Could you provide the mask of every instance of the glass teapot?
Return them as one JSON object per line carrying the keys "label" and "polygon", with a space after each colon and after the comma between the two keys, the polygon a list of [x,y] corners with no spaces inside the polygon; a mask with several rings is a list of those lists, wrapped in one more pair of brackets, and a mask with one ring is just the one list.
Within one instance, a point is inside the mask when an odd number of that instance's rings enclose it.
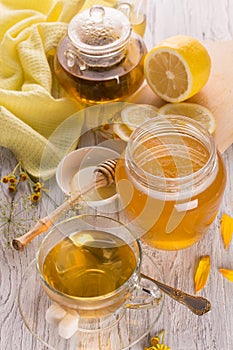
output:
{"label": "glass teapot", "polygon": [[76,16],[69,22],[67,34],[61,41],[57,49],[55,60],[55,72],[61,85],[66,89],[68,93],[76,99],[87,104],[101,103],[111,101],[115,101],[126,98],[134,93],[141,85],[144,79],[143,64],[145,55],[147,51],[143,39],[132,30],[130,22],[126,15],[122,11],[112,8],[96,5]]}

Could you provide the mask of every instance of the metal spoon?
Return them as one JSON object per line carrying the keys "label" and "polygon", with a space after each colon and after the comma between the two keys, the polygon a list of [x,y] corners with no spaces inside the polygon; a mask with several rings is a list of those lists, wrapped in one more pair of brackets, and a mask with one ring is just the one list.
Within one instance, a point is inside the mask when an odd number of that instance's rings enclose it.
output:
{"label": "metal spoon", "polygon": [[206,298],[197,296],[193,296],[175,288],[162,283],[152,278],[141,273],[141,277],[148,279],[156,284],[160,290],[161,290],[166,294],[175,300],[189,308],[193,313],[199,316],[203,315],[211,310],[211,304]]}

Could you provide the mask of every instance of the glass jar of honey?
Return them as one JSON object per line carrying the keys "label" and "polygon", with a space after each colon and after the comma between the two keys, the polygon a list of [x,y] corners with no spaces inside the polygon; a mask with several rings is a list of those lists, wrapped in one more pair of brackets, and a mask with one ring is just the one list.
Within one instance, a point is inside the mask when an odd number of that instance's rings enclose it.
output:
{"label": "glass jar of honey", "polygon": [[119,160],[116,171],[116,178],[117,188],[125,214],[136,235],[140,237],[149,245],[159,249],[170,250],[182,249],[192,245],[201,239],[216,216],[224,191],[226,180],[225,168],[221,156],[217,150],[212,136],[196,122],[187,117],[177,116],[160,116],[147,121],[139,128],[134,131],[130,138],[123,157]]}
{"label": "glass jar of honey", "polygon": [[87,104],[101,103],[111,101],[116,101],[127,97],[133,94],[141,85],[144,79],[143,65],[145,55],[147,50],[142,38],[133,31],[132,32],[130,21],[124,13],[117,9],[96,5],[91,8],[75,16],[69,24],[67,34],[61,41],[57,49],[55,60],[55,72],[61,85],[66,89],[68,93],[76,99]]}

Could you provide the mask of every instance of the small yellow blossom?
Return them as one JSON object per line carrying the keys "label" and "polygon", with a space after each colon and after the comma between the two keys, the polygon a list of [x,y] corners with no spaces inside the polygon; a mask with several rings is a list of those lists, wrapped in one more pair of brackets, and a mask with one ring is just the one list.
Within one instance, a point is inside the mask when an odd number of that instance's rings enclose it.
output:
{"label": "small yellow blossom", "polygon": [[159,344],[160,340],[158,336],[151,338],[151,345],[154,346],[158,344]]}
{"label": "small yellow blossom", "polygon": [[11,184],[8,188],[9,191],[11,192],[15,192],[16,190],[16,185],[15,184]]}
{"label": "small yellow blossom", "polygon": [[3,176],[0,181],[6,184],[10,181],[9,180],[8,176]]}
{"label": "small yellow blossom", "polygon": [[28,176],[26,172],[20,172],[20,181],[24,182],[24,181],[28,180]]}
{"label": "small yellow blossom", "polygon": [[144,350],[170,350],[170,347],[169,347],[164,344],[156,344],[158,345],[149,346],[151,347],[144,348]]}
{"label": "small yellow blossom", "polygon": [[33,186],[34,193],[35,191],[36,193],[41,191],[41,190],[43,186],[44,185],[39,182],[38,182],[34,184],[36,185]]}
{"label": "small yellow blossom", "polygon": [[14,184],[18,183],[18,181],[15,175],[9,175],[8,177],[8,181],[12,184]]}
{"label": "small yellow blossom", "polygon": [[155,349],[156,347],[156,349],[165,350],[170,350],[170,347],[167,346],[163,344],[160,344],[156,345]]}
{"label": "small yellow blossom", "polygon": [[144,350],[170,350],[170,347],[165,345],[164,342],[164,335],[165,331],[163,330],[155,337],[151,338],[151,341],[150,339],[151,346],[144,348]]}
{"label": "small yellow blossom", "polygon": [[30,197],[30,200],[33,202],[38,202],[39,201],[41,197],[41,193],[39,192],[35,193],[32,193]]}

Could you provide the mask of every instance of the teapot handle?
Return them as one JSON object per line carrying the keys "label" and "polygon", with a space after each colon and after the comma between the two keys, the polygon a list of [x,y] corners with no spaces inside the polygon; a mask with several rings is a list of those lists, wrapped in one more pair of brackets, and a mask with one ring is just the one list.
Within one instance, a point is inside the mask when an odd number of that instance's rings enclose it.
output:
{"label": "teapot handle", "polygon": [[67,61],[67,65],[69,68],[73,68],[76,64],[79,66],[80,71],[82,71],[86,70],[87,66],[86,64],[73,50],[69,49],[64,52],[64,56],[65,55]]}
{"label": "teapot handle", "polygon": [[132,7],[130,3],[126,1],[127,2],[122,2],[118,4],[117,9],[123,13],[130,19],[132,10]]}

